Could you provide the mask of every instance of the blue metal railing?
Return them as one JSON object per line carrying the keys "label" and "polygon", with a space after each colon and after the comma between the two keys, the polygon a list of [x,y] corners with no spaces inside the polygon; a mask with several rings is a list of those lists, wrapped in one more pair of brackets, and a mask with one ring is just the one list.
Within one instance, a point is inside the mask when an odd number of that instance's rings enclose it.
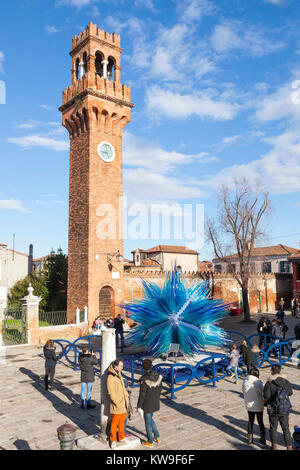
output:
{"label": "blue metal railing", "polygon": [[[199,354],[206,354],[207,356],[198,362],[195,366],[185,363],[160,363],[153,366],[154,369],[163,376],[163,389],[170,393],[170,399],[176,399],[175,393],[187,387],[194,379],[206,386],[216,387],[216,383],[227,376],[226,369],[229,363],[229,357],[225,354],[210,352],[203,350],[199,350]],[[232,335],[239,335],[244,339],[252,346],[252,341],[255,336],[261,337],[264,336],[264,341],[265,349],[260,349],[261,354],[261,360],[259,364],[259,369],[266,361],[271,365],[276,364],[283,365],[290,360],[293,354],[291,343],[296,340],[295,336],[282,342],[278,337],[271,335],[266,335],[254,334],[248,337],[239,332],[231,330],[227,332],[232,343]],[[73,366],[75,370],[79,370],[78,363],[78,356],[83,345],[78,344],[84,341],[88,341],[89,350],[92,348],[92,343],[95,338],[94,334],[75,339],[74,343],[67,340],[55,340],[54,343],[58,344],[61,349],[59,359],[66,358],[67,362]],[[141,376],[144,372],[142,365],[143,356],[122,356],[124,363],[123,375],[130,383],[132,388],[139,387],[139,380],[136,376]],[[247,372],[241,367],[245,366],[241,358],[238,369],[239,374],[245,376]],[[101,367],[101,346],[93,350],[99,353],[99,372]],[[270,355],[273,352],[278,354],[277,360],[273,361]],[[289,354],[283,358],[283,348],[286,348]],[[272,343],[268,346],[267,336]],[[272,342],[279,339],[278,343]]]}

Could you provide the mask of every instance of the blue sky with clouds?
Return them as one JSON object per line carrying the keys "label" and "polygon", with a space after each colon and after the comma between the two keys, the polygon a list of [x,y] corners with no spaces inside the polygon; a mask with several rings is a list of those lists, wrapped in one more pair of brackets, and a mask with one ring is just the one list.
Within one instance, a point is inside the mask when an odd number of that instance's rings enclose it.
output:
{"label": "blue sky with clouds", "polygon": [[[8,243],[10,247],[15,233],[17,250],[27,252],[29,243],[34,243],[34,257],[42,256],[60,245],[67,252],[68,202],[68,134],[61,124],[60,107],[62,90],[71,83],[71,39],[92,21],[106,31],[121,34],[122,58],[122,82],[131,86],[134,107],[131,122],[124,133],[124,188],[133,214],[133,202],[176,204],[204,205],[205,216],[212,216],[215,210],[215,194],[218,186],[244,176],[254,181],[259,178],[270,193],[275,211],[267,225],[270,245],[282,243],[298,248],[300,241],[300,101],[300,54],[300,8],[298,0],[147,0],[12,0],[1,5],[0,52],[0,82],[6,86],[6,104],[0,104],[1,127],[0,132],[1,177],[0,196],[0,243]],[[125,256],[131,257],[130,251],[137,247],[148,248],[160,242],[193,245],[188,239],[129,239],[125,240]],[[212,259],[212,248],[206,241],[200,250],[200,259]]]}

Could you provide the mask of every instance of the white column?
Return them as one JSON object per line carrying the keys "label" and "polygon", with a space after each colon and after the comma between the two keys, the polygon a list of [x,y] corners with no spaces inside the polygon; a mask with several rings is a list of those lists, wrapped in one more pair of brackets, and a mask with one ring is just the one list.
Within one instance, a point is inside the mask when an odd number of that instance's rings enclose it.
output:
{"label": "white column", "polygon": [[84,63],[82,60],[79,64],[79,78],[80,80],[83,76],[84,74]]}
{"label": "white column", "polygon": [[103,78],[106,79],[107,77],[107,68],[108,62],[107,60],[103,60],[101,63],[103,66]]}
{"label": "white column", "polygon": [[102,330],[102,341],[101,364],[101,386],[100,409],[100,425],[101,429],[99,438],[106,441],[106,429],[108,421],[110,414],[109,410],[110,406],[110,399],[107,390],[107,377],[108,369],[110,365],[116,358],[116,352],[115,329],[113,328],[107,328]]}
{"label": "white column", "polygon": [[84,308],[84,322],[86,322],[87,324],[88,320],[88,308],[86,305]]}

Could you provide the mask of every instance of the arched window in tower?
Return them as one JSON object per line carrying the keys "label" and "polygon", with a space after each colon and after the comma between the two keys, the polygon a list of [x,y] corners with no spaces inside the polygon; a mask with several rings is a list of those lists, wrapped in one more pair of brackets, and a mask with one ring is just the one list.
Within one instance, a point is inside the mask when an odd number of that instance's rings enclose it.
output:
{"label": "arched window in tower", "polygon": [[116,63],[114,58],[111,55],[108,59],[107,74],[108,79],[115,81],[115,67]]}
{"label": "arched window in tower", "polygon": [[87,72],[87,54],[88,53],[84,52],[83,57],[83,64],[84,74],[88,73]]}
{"label": "arched window in tower", "polygon": [[103,66],[102,62],[104,59],[104,57],[102,53],[98,51],[97,51],[95,55],[95,73],[100,76],[102,77],[103,75]]}
{"label": "arched window in tower", "polygon": [[78,81],[79,77],[79,65],[80,61],[78,57],[76,60],[76,78]]}

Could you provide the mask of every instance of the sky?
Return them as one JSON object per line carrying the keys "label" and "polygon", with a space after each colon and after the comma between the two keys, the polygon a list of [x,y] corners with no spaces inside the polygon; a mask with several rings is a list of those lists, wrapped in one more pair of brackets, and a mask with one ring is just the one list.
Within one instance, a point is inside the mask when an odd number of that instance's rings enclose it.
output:
{"label": "sky", "polygon": [[[216,196],[219,186],[247,177],[250,182],[260,180],[265,190],[269,192],[275,210],[266,224],[268,245],[282,244],[300,248],[300,6],[298,0],[13,0],[1,4],[0,36],[0,242],[12,246],[15,234],[15,249],[26,253],[31,242],[34,247],[34,257],[40,257],[59,247],[68,252],[68,201],[69,141],[68,134],[61,124],[61,114],[58,109],[62,102],[62,90],[71,84],[71,40],[91,21],[103,30],[121,35],[122,59],[121,82],[130,86],[134,108],[123,138],[124,188],[127,205],[124,257],[131,258],[131,251],[138,247],[146,249],[161,243],[183,245],[198,249],[200,261],[214,258],[212,247],[203,235],[203,223],[216,213]],[[171,207],[182,222],[180,230],[175,230],[175,223],[171,222],[170,231],[153,230],[158,207],[166,215]]]}

